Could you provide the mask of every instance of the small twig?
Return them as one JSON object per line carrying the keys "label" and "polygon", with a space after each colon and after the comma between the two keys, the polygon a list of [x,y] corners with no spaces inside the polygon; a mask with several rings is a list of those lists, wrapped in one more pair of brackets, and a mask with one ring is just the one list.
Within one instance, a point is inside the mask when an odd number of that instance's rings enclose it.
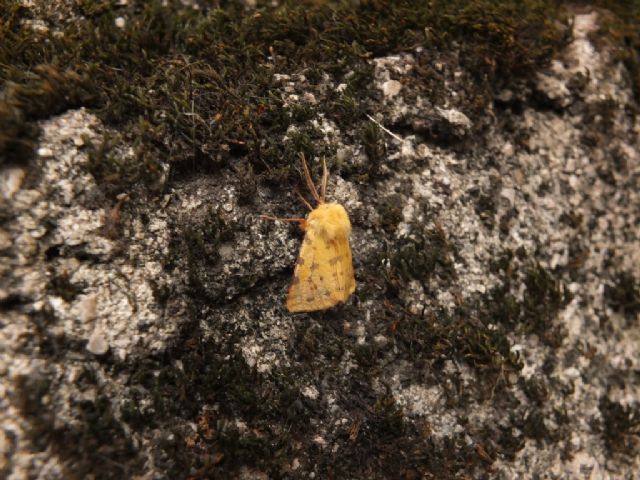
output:
{"label": "small twig", "polygon": [[367,117],[381,129],[392,137],[396,140],[401,143],[404,143],[404,140],[400,137],[389,130],[385,127],[379,122],[370,115],[366,114]]}

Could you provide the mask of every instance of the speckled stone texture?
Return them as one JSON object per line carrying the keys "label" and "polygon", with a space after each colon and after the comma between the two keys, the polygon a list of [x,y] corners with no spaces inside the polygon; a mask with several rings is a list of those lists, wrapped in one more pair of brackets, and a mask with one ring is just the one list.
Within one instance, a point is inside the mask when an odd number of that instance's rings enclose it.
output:
{"label": "speckled stone texture", "polygon": [[[627,73],[603,41],[593,42],[602,14],[585,9],[574,14],[572,43],[524,90],[499,92],[494,108],[479,119],[461,110],[465,72],[452,63],[443,63],[449,97],[434,106],[405,87],[419,51],[372,59],[378,101],[371,103],[372,119],[394,134],[381,133],[385,149],[375,180],[344,179],[340,169],[370,162],[363,146],[348,142],[333,121],[320,117],[307,121],[337,153],[328,196],[346,207],[353,223],[352,243],[358,290],[348,305],[330,312],[297,316],[287,314],[283,301],[301,238],[288,224],[261,222],[259,213],[299,216],[304,210],[291,192],[259,185],[251,205],[241,200],[234,170],[168,181],[162,197],[132,190],[110,201],[87,169],[89,145],[110,133],[89,110],[74,110],[43,121],[37,156],[28,166],[4,166],[0,176],[0,475],[7,479],[128,478],[329,478],[333,463],[346,462],[340,478],[396,478],[366,462],[396,462],[405,478],[634,478],[640,470],[640,306],[640,124]],[[434,345],[399,343],[392,311],[445,327],[448,313],[480,300],[501,305],[506,298],[527,313],[531,326],[495,313],[482,332],[507,331],[508,353],[520,368],[494,366],[497,374],[488,376],[459,349],[448,358],[415,360]],[[379,285],[364,272],[391,272],[397,251],[435,236],[447,248],[428,275],[412,275],[392,300],[383,298]],[[312,87],[302,75],[273,77],[287,106],[321,103],[324,89],[341,91],[342,81],[328,76]],[[486,125],[484,143],[461,151],[454,144],[468,141],[476,125]],[[461,318],[471,326],[481,321],[471,306]],[[531,296],[541,282],[548,286],[543,295]],[[397,221],[383,228],[391,210]],[[123,162],[133,153],[121,149]]]}

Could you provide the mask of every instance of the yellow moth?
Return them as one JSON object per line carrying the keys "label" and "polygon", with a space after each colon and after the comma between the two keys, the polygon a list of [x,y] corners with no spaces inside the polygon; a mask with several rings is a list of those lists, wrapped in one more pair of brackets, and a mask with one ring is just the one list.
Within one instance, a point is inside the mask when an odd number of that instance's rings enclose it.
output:
{"label": "yellow moth", "polygon": [[351,230],[350,220],[344,207],[337,203],[325,203],[325,199],[328,177],[327,163],[323,159],[323,172],[320,195],[313,182],[305,158],[301,155],[302,164],[307,185],[317,204],[315,209],[300,195],[301,199],[311,211],[306,218],[281,219],[269,216],[261,216],[265,219],[298,222],[305,234],[288,294],[287,307],[290,312],[307,312],[327,309],[341,302],[345,302],[356,289],[349,238]]}

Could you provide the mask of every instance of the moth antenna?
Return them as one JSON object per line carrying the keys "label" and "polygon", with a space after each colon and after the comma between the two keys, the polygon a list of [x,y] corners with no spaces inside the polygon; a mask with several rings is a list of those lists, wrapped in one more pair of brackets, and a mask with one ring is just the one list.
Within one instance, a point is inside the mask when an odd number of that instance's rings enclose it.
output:
{"label": "moth antenna", "polygon": [[323,172],[321,188],[321,202],[323,203],[325,202],[326,192],[328,181],[329,174],[328,171],[326,163],[326,157],[323,157]]}
{"label": "moth antenna", "polygon": [[309,189],[311,193],[315,200],[319,203],[323,203],[319,196],[316,188],[311,177],[309,169],[307,165],[306,160],[303,153],[301,152],[300,157],[302,161],[305,177],[306,182]]}
{"label": "moth antenna", "polygon": [[300,192],[297,188],[295,191],[295,192],[299,198],[309,209],[309,210],[313,210],[313,209],[312,205],[308,202]]}

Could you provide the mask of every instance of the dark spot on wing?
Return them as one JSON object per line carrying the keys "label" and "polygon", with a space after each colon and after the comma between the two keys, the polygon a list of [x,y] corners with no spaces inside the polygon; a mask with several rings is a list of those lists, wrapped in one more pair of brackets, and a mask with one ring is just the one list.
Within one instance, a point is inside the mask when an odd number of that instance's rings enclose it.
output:
{"label": "dark spot on wing", "polygon": [[340,256],[336,256],[329,260],[328,262],[330,266],[334,266],[340,261],[342,257]]}
{"label": "dark spot on wing", "polygon": [[293,286],[298,285],[300,282],[300,278],[298,276],[294,276],[293,281],[292,279],[291,286]]}
{"label": "dark spot on wing", "polygon": [[310,271],[314,271],[320,266],[315,262],[313,262],[310,266]]}
{"label": "dark spot on wing", "polygon": [[297,261],[297,265],[303,265],[304,263],[304,259],[301,257],[299,257]]}

